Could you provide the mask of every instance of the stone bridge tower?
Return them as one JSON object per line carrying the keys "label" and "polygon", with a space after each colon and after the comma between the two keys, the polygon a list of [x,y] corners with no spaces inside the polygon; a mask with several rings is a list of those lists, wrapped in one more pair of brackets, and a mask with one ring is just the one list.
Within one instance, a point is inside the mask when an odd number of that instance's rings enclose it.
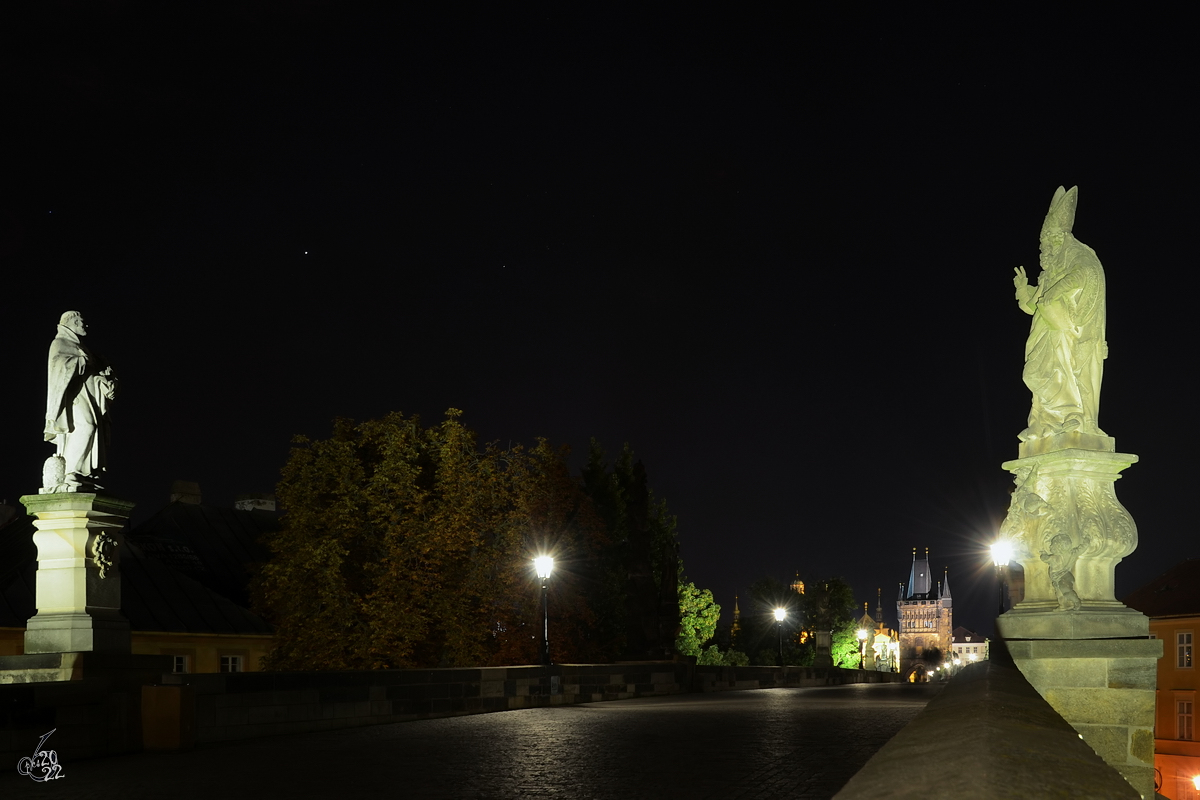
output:
{"label": "stone bridge tower", "polygon": [[923,559],[918,559],[915,547],[907,586],[901,583],[897,603],[897,615],[899,623],[900,672],[907,677],[913,674],[919,667],[926,671],[935,670],[936,664],[927,662],[928,652],[936,647],[944,655],[951,653],[953,624],[952,615],[952,600],[947,574],[942,582],[935,582],[930,568],[928,548]]}

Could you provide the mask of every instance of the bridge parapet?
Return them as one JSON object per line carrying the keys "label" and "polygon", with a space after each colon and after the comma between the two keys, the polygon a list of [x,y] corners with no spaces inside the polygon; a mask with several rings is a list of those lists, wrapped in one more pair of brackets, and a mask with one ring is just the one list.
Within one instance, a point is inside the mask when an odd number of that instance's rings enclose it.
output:
{"label": "bridge parapet", "polygon": [[[1042,697],[1010,660],[1000,643],[993,645],[993,659],[965,667],[926,708],[879,751],[836,796],[841,800],[913,797],[1029,798],[1040,797],[1139,798],[1139,793],[1083,739],[1081,735]],[[912,770],[912,764],[952,764],[952,769]]]}

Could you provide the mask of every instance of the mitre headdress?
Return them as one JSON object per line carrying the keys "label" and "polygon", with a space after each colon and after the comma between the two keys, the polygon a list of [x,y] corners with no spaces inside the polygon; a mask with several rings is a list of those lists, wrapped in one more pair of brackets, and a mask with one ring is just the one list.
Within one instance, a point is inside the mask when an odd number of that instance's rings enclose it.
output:
{"label": "mitre headdress", "polygon": [[1074,187],[1068,191],[1061,186],[1055,192],[1048,212],[1045,218],[1041,233],[1042,237],[1059,232],[1068,233],[1072,231],[1077,207],[1078,187]]}

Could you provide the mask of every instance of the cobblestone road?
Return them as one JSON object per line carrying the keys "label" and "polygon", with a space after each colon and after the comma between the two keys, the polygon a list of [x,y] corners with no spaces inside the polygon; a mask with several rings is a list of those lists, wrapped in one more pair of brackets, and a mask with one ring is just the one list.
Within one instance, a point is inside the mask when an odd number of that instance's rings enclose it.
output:
{"label": "cobblestone road", "polygon": [[6,766],[0,777],[0,798],[185,798],[364,797],[496,799],[513,798],[663,798],[759,800],[769,798],[830,797],[888,740],[922,708],[940,687],[891,684],[798,689],[751,690],[620,701],[411,722],[213,745],[178,754],[144,754],[73,762],[69,753],[58,752],[64,778],[38,785]]}

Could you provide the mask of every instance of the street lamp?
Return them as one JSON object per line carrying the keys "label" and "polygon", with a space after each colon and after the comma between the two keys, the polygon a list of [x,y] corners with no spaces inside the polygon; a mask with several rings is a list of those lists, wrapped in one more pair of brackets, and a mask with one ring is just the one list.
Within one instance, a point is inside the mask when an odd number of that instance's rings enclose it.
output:
{"label": "street lamp", "polygon": [[865,629],[857,629],[857,637],[860,642],[860,669],[865,669],[865,643],[868,636],[868,631]]}
{"label": "street lamp", "polygon": [[774,611],[774,615],[777,622],[779,657],[779,665],[781,668],[784,664],[783,660],[782,639],[782,623],[786,616],[786,610],[778,606]]}
{"label": "street lamp", "polygon": [[1012,558],[1012,546],[1007,540],[999,540],[991,546],[992,557],[997,570],[999,589],[999,614],[1005,613],[1005,606],[1004,595],[1006,579],[1005,574],[1008,565]]}
{"label": "street lamp", "polygon": [[551,556],[542,555],[533,559],[536,572],[541,581],[541,593],[543,609],[544,624],[542,646],[542,666],[550,666],[548,632],[548,579],[553,568],[554,560]]}

